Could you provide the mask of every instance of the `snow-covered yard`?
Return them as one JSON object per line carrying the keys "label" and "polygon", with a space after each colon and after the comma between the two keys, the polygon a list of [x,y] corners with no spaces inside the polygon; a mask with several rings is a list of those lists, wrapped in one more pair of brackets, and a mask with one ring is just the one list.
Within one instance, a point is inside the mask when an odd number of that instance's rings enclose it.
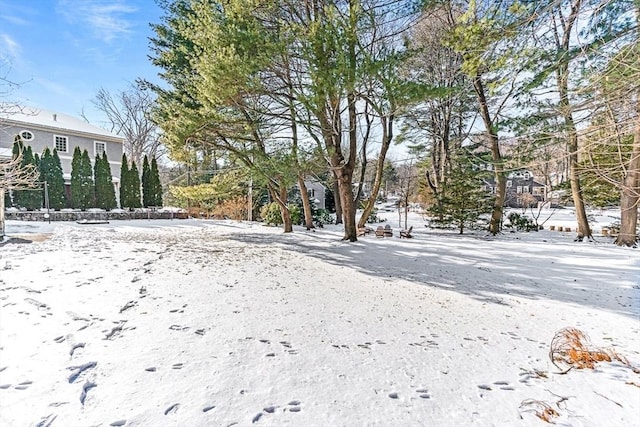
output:
{"label": "snow-covered yard", "polygon": [[337,227],[283,234],[280,229],[227,221],[173,220],[113,222],[101,225],[8,223],[7,234],[35,241],[0,245],[0,425],[5,426],[410,426],[519,426],[548,425],[535,415],[545,401],[557,414],[554,423],[575,426],[640,426],[640,375],[620,362],[600,363],[594,369],[572,370],[564,374],[549,361],[549,345],[556,331],[572,325],[589,335],[594,345],[613,349],[636,367],[640,366],[640,255],[637,249],[614,247],[606,237],[594,242],[574,243],[572,232],[507,233],[493,238],[480,233],[462,236],[426,229],[415,215],[413,239],[398,239],[396,219],[394,238],[363,237],[356,243],[340,242],[341,232]]}

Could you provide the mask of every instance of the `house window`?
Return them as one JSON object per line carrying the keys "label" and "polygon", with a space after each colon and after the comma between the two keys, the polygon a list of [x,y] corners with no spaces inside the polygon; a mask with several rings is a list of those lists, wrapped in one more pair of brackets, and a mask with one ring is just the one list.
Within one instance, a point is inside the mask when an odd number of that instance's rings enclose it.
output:
{"label": "house window", "polygon": [[521,186],[517,186],[517,192],[518,194],[522,193],[523,187]]}
{"label": "house window", "polygon": [[54,135],[54,147],[58,152],[67,153],[68,151],[68,137],[64,136],[62,136]]}
{"label": "house window", "polygon": [[34,134],[30,131],[26,130],[22,130],[19,134],[21,140],[25,142],[32,141],[34,138]]}
{"label": "house window", "polygon": [[529,193],[529,186],[523,186],[522,188],[522,192],[525,193]]}
{"label": "house window", "polygon": [[310,198],[314,198],[315,196],[315,189],[309,189],[308,191],[308,195]]}
{"label": "house window", "polygon": [[543,195],[544,193],[544,187],[533,187],[533,194],[536,195]]}
{"label": "house window", "polygon": [[529,172],[525,172],[524,175],[524,179],[528,180],[529,178],[530,180],[530,176]]}
{"label": "house window", "polygon": [[103,156],[106,150],[106,143],[97,141],[94,141],[94,155],[97,156]]}
{"label": "house window", "polygon": [[508,188],[511,188],[512,186],[512,181],[510,180],[508,180],[506,184],[507,189]]}

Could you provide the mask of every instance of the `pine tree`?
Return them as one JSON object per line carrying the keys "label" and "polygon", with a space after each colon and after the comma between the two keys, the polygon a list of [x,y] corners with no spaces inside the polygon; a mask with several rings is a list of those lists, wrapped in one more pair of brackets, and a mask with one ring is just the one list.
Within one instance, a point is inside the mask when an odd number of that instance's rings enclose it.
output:
{"label": "pine tree", "polygon": [[142,207],[141,198],[141,187],[140,178],[137,167],[134,160],[132,164],[129,174],[130,184],[130,208],[138,208]]}
{"label": "pine tree", "polygon": [[87,150],[85,149],[82,154],[81,163],[82,195],[81,209],[87,209],[95,206],[94,195],[94,189],[93,170],[90,158]]}
{"label": "pine tree", "polygon": [[117,203],[115,193],[115,189],[113,183],[113,178],[111,172],[111,167],[108,160],[107,154],[108,153],[104,152],[102,158],[102,163],[105,176],[106,187],[105,188],[105,209],[113,209],[117,207]]}
{"label": "pine tree", "polygon": [[443,191],[438,195],[439,201],[432,207],[431,212],[440,219],[443,225],[454,225],[458,230],[462,235],[465,228],[474,227],[483,215],[491,212],[493,202],[492,197],[483,189],[484,179],[491,177],[486,171],[473,164],[471,160],[474,156],[462,149],[457,152],[452,153],[449,178]]}
{"label": "pine tree", "polygon": [[155,206],[154,203],[155,196],[154,191],[153,184],[151,180],[151,172],[148,158],[145,154],[143,162],[142,175],[142,198],[144,207]]}
{"label": "pine tree", "polygon": [[96,207],[108,210],[112,209],[116,207],[115,192],[113,185],[110,167],[108,161],[106,152],[101,156],[97,155],[94,164],[95,190],[95,203]]}
{"label": "pine tree", "polygon": [[162,187],[160,181],[159,172],[157,162],[155,156],[151,162],[151,169],[150,174],[151,186],[153,189],[153,206],[157,206],[159,207],[163,206],[163,195]]}
{"label": "pine tree", "polygon": [[129,175],[130,173],[128,165],[128,161],[125,153],[123,153],[121,162],[120,181],[119,193],[120,201],[120,207],[124,209],[130,207],[129,199],[128,195],[129,181]]}
{"label": "pine tree", "polygon": [[56,210],[64,208],[66,201],[62,168],[60,164],[60,160],[55,149],[52,154],[50,149],[46,147],[40,160],[39,167],[41,174],[41,181],[47,183],[47,190],[50,208]]}
{"label": "pine tree", "polygon": [[71,192],[71,208],[76,209],[81,208],[82,192],[81,170],[82,164],[82,153],[79,147],[77,145],[74,150],[72,161],[71,180],[70,188]]}
{"label": "pine tree", "polygon": [[94,199],[96,208],[101,208],[102,201],[103,195],[101,194],[103,189],[103,175],[101,169],[101,157],[99,153],[96,153],[93,166],[94,186]]}
{"label": "pine tree", "polygon": [[63,208],[68,205],[63,172],[60,159],[56,149],[54,147],[52,158],[52,169],[48,184],[49,198],[50,208],[58,210]]}

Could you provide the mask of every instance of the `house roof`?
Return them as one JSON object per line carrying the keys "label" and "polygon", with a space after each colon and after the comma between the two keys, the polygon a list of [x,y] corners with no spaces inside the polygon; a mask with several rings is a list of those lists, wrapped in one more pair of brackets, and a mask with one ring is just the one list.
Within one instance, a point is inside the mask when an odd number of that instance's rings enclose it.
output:
{"label": "house roof", "polygon": [[109,140],[122,142],[124,138],[113,134],[102,128],[95,126],[80,119],[68,115],[47,110],[26,107],[22,108],[2,108],[0,105],[0,122],[4,122],[10,124],[22,124],[26,127],[30,126],[70,133],[77,133],[94,136]]}

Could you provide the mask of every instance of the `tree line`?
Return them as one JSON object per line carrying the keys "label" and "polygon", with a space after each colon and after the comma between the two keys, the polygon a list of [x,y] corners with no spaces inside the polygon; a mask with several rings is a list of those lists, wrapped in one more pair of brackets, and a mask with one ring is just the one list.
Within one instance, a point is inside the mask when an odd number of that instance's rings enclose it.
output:
{"label": "tree line", "polygon": [[[34,169],[38,171],[38,178],[31,188],[21,188],[17,186],[10,192],[4,192],[4,206],[36,210],[46,207],[56,210],[68,208],[85,210],[91,208],[110,210],[118,207],[109,161],[106,152],[96,154],[93,165],[86,149],[82,150],[76,146],[73,153],[69,191],[65,187],[65,181],[60,159],[56,149],[50,150],[47,146],[41,155],[33,152],[31,146],[25,146],[20,137],[16,135],[12,151],[14,160],[18,159],[22,170]],[[152,158],[151,163],[144,155],[142,180],[134,161],[130,167],[126,155],[123,153],[120,183],[120,206],[125,209],[162,206],[162,191],[156,159]]]}
{"label": "tree line", "polygon": [[[289,188],[296,184],[301,190],[306,226],[312,226],[311,206],[304,184],[306,178],[323,176],[336,195],[337,221],[344,223],[344,239],[353,241],[372,211],[383,182],[387,152],[394,141],[408,144],[421,162],[419,179],[439,217],[467,220],[469,212],[489,215],[488,232],[495,234],[502,230],[508,173],[524,168],[545,171],[549,185],[566,185],[576,210],[577,240],[592,238],[585,207],[585,189],[600,181],[619,193],[621,222],[618,244],[635,244],[640,196],[640,121],[638,111],[638,5],[631,0],[546,0],[534,2],[503,0],[492,2],[444,0],[266,0],[251,2],[236,0],[176,0],[164,2],[165,16],[153,26],[152,63],[160,68],[164,85],[145,84],[158,95],[153,117],[163,131],[163,139],[174,161],[196,162],[213,153],[230,165],[245,167],[279,207],[285,232],[293,229],[287,200]],[[478,191],[489,170],[496,192],[487,197]],[[366,174],[373,173],[370,190],[363,188]],[[356,209],[361,206],[363,214],[356,219]]]}

